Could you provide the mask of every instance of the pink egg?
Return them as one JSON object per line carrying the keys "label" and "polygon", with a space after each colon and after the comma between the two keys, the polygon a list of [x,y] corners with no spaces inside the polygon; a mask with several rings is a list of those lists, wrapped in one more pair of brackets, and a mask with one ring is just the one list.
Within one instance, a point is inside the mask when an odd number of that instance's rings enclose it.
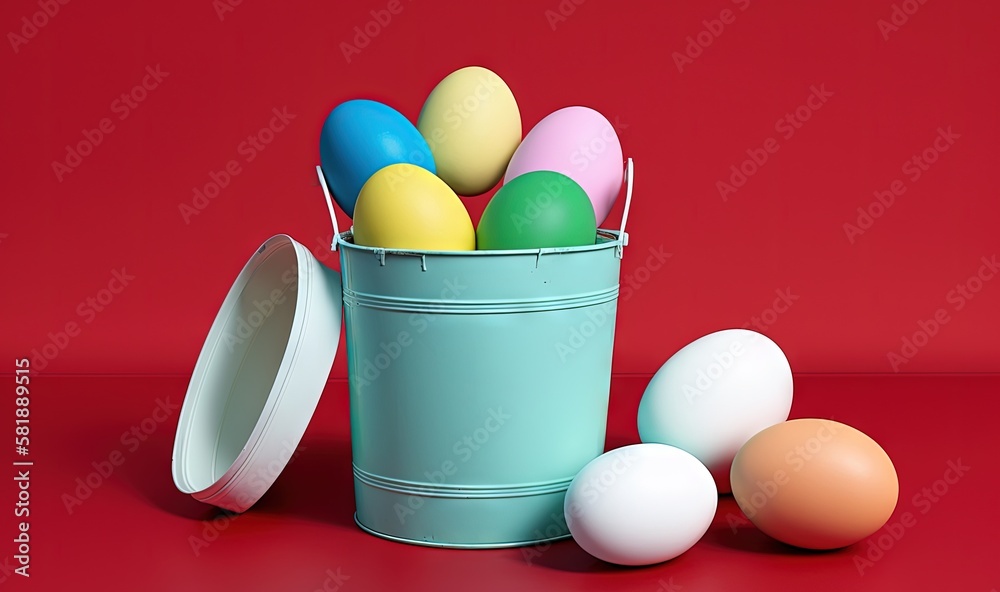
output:
{"label": "pink egg", "polygon": [[586,192],[594,207],[596,218],[599,224],[605,220],[621,188],[623,180],[623,153],[619,139],[612,124],[600,113],[590,108],[581,106],[571,106],[553,112],[536,124],[519,145],[509,163],[504,179],[505,183],[518,176],[532,171],[547,170],[562,173],[577,182]]}

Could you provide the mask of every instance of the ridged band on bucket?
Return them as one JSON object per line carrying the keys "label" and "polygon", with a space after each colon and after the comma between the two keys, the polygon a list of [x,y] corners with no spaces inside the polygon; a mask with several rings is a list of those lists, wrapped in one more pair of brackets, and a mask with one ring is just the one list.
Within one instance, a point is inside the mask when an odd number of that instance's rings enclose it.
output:
{"label": "ridged band on bucket", "polygon": [[515,485],[462,485],[433,484],[390,478],[372,474],[354,466],[354,475],[359,482],[388,491],[408,495],[418,495],[426,497],[457,498],[493,498],[518,497],[565,492],[573,479],[567,478],[544,482]]}
{"label": "ridged band on bucket", "polygon": [[443,303],[439,300],[428,299],[389,297],[373,294],[359,293],[349,289],[344,289],[344,304],[393,311],[450,314],[489,314],[511,312],[533,312],[565,309],[604,304],[616,300],[620,288],[616,285],[605,290],[566,297],[544,297],[529,299],[497,300],[493,301],[485,300],[480,301],[455,299]]}

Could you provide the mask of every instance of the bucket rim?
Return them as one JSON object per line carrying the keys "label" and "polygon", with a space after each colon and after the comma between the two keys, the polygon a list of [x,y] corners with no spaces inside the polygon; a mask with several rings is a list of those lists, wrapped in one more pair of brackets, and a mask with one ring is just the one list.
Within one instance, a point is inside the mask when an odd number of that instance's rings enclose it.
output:
{"label": "bucket rim", "polygon": [[385,248],[359,245],[353,242],[353,230],[344,231],[336,235],[335,242],[337,246],[362,252],[366,252],[376,255],[384,254],[417,256],[474,257],[499,256],[518,256],[586,252],[620,248],[623,244],[621,230],[597,229],[596,240],[602,241],[593,244],[568,247],[551,247],[528,249],[485,250],[451,251]]}

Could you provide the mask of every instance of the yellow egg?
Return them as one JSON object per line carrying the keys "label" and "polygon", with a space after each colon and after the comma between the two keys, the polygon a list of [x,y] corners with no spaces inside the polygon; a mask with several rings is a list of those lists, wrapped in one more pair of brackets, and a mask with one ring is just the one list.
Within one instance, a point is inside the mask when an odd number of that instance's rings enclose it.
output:
{"label": "yellow egg", "polygon": [[429,145],[437,167],[437,174],[459,195],[479,195],[494,187],[503,175],[510,160],[521,139],[522,127],[518,105],[509,87],[497,74],[483,67],[471,66],[452,72],[440,82],[429,95],[420,114],[417,127]]}
{"label": "yellow egg", "polygon": [[374,173],[362,187],[355,208],[353,221],[354,241],[359,245],[384,248],[417,250],[458,251],[475,249],[475,230],[465,206],[447,184],[424,168],[409,164],[401,163],[387,166]]}

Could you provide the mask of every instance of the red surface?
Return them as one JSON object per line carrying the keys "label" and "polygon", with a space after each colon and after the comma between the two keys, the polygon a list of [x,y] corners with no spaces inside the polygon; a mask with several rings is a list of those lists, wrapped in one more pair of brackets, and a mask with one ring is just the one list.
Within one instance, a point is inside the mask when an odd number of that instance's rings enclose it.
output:
{"label": "red surface", "polygon": [[[713,527],[697,545],[676,560],[647,568],[621,569],[591,558],[569,540],[546,549],[478,551],[429,549],[385,541],[363,533],[354,525],[346,383],[331,382],[296,457],[262,501],[250,511],[211,528],[216,511],[174,490],[170,475],[170,453],[178,413],[172,412],[142,443],[121,436],[151,416],[159,400],[179,405],[186,387],[184,378],[37,378],[32,385],[32,470],[30,583],[12,573],[12,521],[4,519],[0,557],[0,583],[20,589],[195,590],[334,590],[329,573],[348,577],[340,590],[667,590],[676,592],[806,590],[813,592],[855,590],[952,590],[987,592],[1000,587],[1000,543],[996,537],[995,498],[1000,479],[995,469],[1000,440],[995,427],[1000,376],[842,376],[798,375],[792,417],[824,416],[851,424],[875,438],[896,462],[901,498],[890,524],[900,524],[906,511],[914,516],[887,550],[860,574],[854,560],[868,553],[867,541],[833,553],[802,552],[775,542],[743,522],[732,498],[723,498]],[[615,378],[608,437],[610,448],[636,442],[635,411],[647,378]],[[117,450],[124,456],[120,465],[68,514],[64,497]],[[2,494],[12,506],[17,494],[9,478]],[[948,471],[949,461],[969,467],[962,477]],[[192,538],[206,542],[193,553]],[[7,400],[2,412],[12,413],[13,401]]]}
{"label": "red surface", "polygon": [[[1000,39],[995,30],[1000,4],[993,2],[850,0],[833,3],[758,0],[594,2],[456,2],[404,0],[366,48],[346,60],[340,46],[390,5],[389,0],[272,3],[198,0],[152,3],[115,0],[103,3],[68,2],[22,45],[0,47],[4,189],[0,212],[0,260],[7,288],[0,292],[1,358],[15,358],[48,345],[55,358],[40,372],[189,373],[219,303],[242,264],[265,238],[285,231],[320,254],[331,233],[313,171],[321,122],[335,103],[361,95],[386,100],[413,119],[434,83],[459,66],[482,63],[502,74],[520,101],[525,131],[556,108],[580,102],[598,109],[619,125],[625,151],[637,161],[637,184],[616,349],[615,371],[651,373],[675,350],[698,336],[762,316],[798,371],[893,371],[888,356],[941,309],[948,319],[899,371],[1000,371],[1000,342],[988,328],[1000,325],[997,281],[974,281],[981,258],[998,254],[996,180]],[[843,228],[896,180],[907,188],[853,245]],[[81,165],[58,179],[51,165],[106,118],[108,133]],[[178,210],[232,161],[240,172],[188,225]],[[951,126],[960,137],[918,180],[903,164],[934,143],[938,128]],[[751,154],[769,150],[768,161],[724,202],[716,185]],[[17,35],[39,7],[37,0],[7,0],[0,5],[0,31]],[[272,121],[274,107],[296,116],[261,152],[242,144]],[[808,101],[814,85],[833,93],[797,128],[777,122]],[[132,108],[119,101],[158,64],[167,75]],[[135,280],[99,309],[89,304],[123,267]],[[700,35],[704,43],[728,20],[708,47],[679,73],[673,56]],[[897,3],[918,11],[894,16],[900,28],[880,33],[879,20],[891,21]],[[776,290],[796,297],[788,311],[776,314]],[[671,254],[664,266],[644,267],[652,249]],[[978,292],[970,299],[950,292],[969,280]],[[476,216],[486,201],[467,200]],[[548,18],[563,6],[565,21]],[[341,357],[334,376],[346,373]]]}

